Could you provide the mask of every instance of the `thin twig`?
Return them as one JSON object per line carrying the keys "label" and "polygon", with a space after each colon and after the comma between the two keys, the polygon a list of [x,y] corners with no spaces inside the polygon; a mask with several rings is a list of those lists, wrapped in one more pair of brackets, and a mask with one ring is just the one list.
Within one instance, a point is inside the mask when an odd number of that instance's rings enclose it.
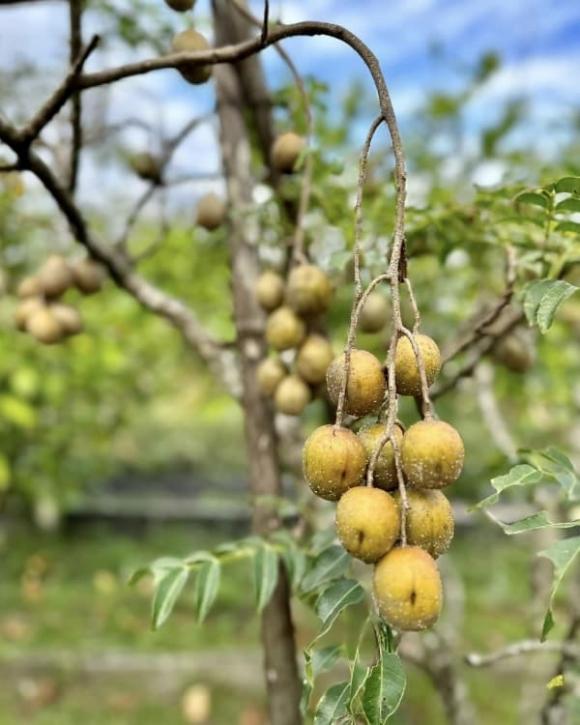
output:
{"label": "thin twig", "polygon": [[264,47],[267,42],[268,37],[269,21],[269,0],[264,0],[264,6],[262,27],[261,34],[261,42]]}
{"label": "thin twig", "polygon": [[580,645],[567,641],[555,641],[541,642],[538,640],[524,640],[510,644],[502,649],[486,654],[471,652],[465,656],[465,662],[472,667],[484,667],[492,665],[505,659],[536,653],[552,654],[555,653],[565,653],[576,660],[580,657]]}
{"label": "thin twig", "polygon": [[[83,140],[82,115],[82,99],[80,91],[76,91],[72,94],[71,103],[71,142],[68,190],[73,196],[76,188],[79,170],[80,156]],[[83,0],[69,0],[70,49],[70,63],[73,68],[82,51],[82,22]]]}

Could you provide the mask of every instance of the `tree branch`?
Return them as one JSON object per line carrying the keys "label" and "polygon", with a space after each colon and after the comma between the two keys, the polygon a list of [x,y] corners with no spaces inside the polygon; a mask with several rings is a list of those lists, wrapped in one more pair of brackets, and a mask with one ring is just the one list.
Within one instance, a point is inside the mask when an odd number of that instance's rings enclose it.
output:
{"label": "tree branch", "polygon": [[550,654],[557,653],[564,653],[576,660],[580,657],[580,645],[567,641],[550,641],[542,643],[538,640],[523,640],[511,644],[499,650],[487,654],[475,653],[470,653],[465,656],[465,662],[472,667],[484,667],[492,665],[505,659],[531,654],[538,653]]}
{"label": "tree branch", "polygon": [[[80,161],[80,153],[83,141],[82,114],[82,100],[80,91],[75,91],[72,96],[71,123],[72,140],[71,138],[70,164],[68,186],[69,191],[73,196],[76,188]],[[81,57],[82,47],[82,22],[83,0],[69,0],[70,49],[70,67],[74,69],[77,59]]]}

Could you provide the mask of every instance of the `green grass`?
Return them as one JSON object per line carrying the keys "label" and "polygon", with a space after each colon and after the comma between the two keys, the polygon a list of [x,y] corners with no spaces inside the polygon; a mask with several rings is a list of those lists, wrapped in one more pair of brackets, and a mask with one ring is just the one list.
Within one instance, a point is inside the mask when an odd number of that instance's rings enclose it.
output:
{"label": "green grass", "polygon": [[[119,650],[136,653],[212,651],[238,649],[256,653],[260,631],[254,611],[251,572],[247,563],[230,565],[223,574],[221,591],[214,609],[204,626],[194,624],[190,591],[186,591],[166,626],[154,633],[149,627],[150,587],[146,580],[132,589],[125,584],[130,571],[163,554],[183,555],[199,547],[210,548],[225,538],[208,528],[166,527],[151,529],[147,535],[136,537],[93,528],[60,537],[42,536],[26,529],[5,534],[0,544],[2,583],[0,590],[0,657],[64,650],[86,653]],[[458,574],[465,588],[465,612],[460,638],[462,654],[473,649],[486,651],[531,633],[529,623],[520,615],[530,595],[528,576],[531,554],[522,539],[509,539],[488,528],[458,534],[447,565]],[[180,693],[188,683],[185,679],[158,689],[145,686],[133,674],[88,682],[70,673],[51,677],[59,693],[54,702],[34,708],[26,698],[26,682],[3,677],[0,686],[0,725],[23,721],[54,725],[78,723],[181,723]],[[482,723],[517,723],[521,678],[517,671],[464,670]],[[445,723],[441,703],[426,675],[410,667],[408,691],[403,708],[395,723]],[[204,682],[212,691],[212,723],[236,723],[246,707],[263,708],[260,680],[251,693],[210,681]],[[329,642],[355,642],[364,614],[364,608],[350,610],[327,637]],[[304,644],[315,634],[316,620],[302,605],[295,608],[300,644]]]}

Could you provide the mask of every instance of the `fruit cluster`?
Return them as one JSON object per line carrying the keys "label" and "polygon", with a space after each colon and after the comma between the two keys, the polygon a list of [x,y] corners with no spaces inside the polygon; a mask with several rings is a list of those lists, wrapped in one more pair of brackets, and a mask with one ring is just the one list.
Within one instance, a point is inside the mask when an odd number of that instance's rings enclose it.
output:
{"label": "fruit cluster", "polygon": [[70,336],[80,333],[83,328],[82,318],[78,310],[71,305],[62,303],[60,299],[65,292],[74,287],[85,295],[96,293],[101,289],[104,279],[104,271],[100,265],[87,258],[75,260],[70,263],[60,255],[52,255],[44,263],[35,275],[24,278],[19,285],[17,291],[20,301],[15,310],[14,319],[17,328],[29,334],[43,344],[55,344]]}
{"label": "fruit cluster", "polygon": [[[385,423],[376,423],[362,429],[356,434],[350,429],[334,425],[325,425],[315,430],[306,441],[303,454],[304,475],[312,491],[323,499],[338,502],[336,516],[337,533],[342,544],[351,555],[365,562],[374,564],[374,593],[379,612],[389,624],[400,630],[422,630],[432,625],[440,613],[442,598],[441,582],[435,559],[448,550],[455,529],[451,505],[441,490],[459,478],[463,465],[464,449],[462,439],[453,427],[442,421],[427,418],[410,426],[406,431],[397,422],[392,431],[397,451],[390,440],[385,443],[377,457],[372,486],[364,486],[368,464],[385,432]],[[345,399],[345,411],[359,418],[376,412],[384,399],[386,387],[383,367],[375,356],[364,350],[352,349]],[[412,345],[406,337],[401,337],[397,344],[395,358],[396,394],[414,396],[421,395],[421,375]],[[415,341],[420,352],[428,386],[434,382],[441,365],[439,349],[432,339],[424,335],[415,335]],[[344,384],[345,358],[342,354],[332,362],[327,371],[327,386],[330,399],[336,404]],[[406,492],[407,506],[403,517],[403,504],[399,490],[400,475]],[[402,542],[401,524],[404,517],[406,544]]]}

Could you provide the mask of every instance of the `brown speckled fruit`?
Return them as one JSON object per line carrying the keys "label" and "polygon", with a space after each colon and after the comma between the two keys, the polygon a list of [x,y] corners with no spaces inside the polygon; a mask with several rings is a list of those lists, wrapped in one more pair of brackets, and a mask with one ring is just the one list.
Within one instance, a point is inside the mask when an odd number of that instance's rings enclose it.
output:
{"label": "brown speckled fruit", "polygon": [[[351,354],[346,399],[346,412],[356,416],[364,416],[376,410],[380,405],[383,399],[385,391],[385,380],[382,367],[378,359],[370,353],[364,350],[352,349]],[[344,378],[344,367],[345,357],[344,353],[333,360],[327,371],[326,379],[329,396],[334,405],[337,405],[340,392]]]}
{"label": "brown speckled fruit", "polygon": [[339,500],[336,513],[336,521],[338,537],[346,550],[354,557],[368,563],[374,563],[391,549],[398,538],[400,531],[400,519],[398,507],[391,495],[380,489],[364,486],[357,486],[347,491]]}
{"label": "brown speckled fruit", "polygon": [[213,193],[208,193],[200,198],[197,205],[196,216],[196,223],[203,228],[209,231],[213,231],[223,224],[226,214],[226,206],[224,202],[220,197]]}
{"label": "brown speckled fruit", "polygon": [[300,315],[311,316],[319,315],[327,310],[332,300],[332,285],[324,271],[315,265],[303,264],[293,268],[288,277],[286,293],[286,303]]}
{"label": "brown speckled fruit", "polygon": [[283,303],[284,297],[284,281],[280,275],[272,271],[265,271],[259,277],[256,284],[256,297],[261,307],[267,311],[271,311],[277,308]]}
{"label": "brown speckled fruit", "polygon": [[28,297],[19,303],[14,312],[14,321],[17,328],[22,331],[26,330],[28,321],[31,316],[38,311],[45,308],[45,304],[43,299],[39,297]]}
{"label": "brown speckled fruit", "polygon": [[419,547],[409,546],[392,549],[376,564],[374,574],[374,595],[380,614],[390,626],[401,631],[419,631],[431,627],[439,617],[443,600],[441,579],[436,563],[430,555]]}
{"label": "brown speckled fruit", "polygon": [[291,308],[284,306],[274,311],[268,318],[266,329],[266,338],[270,346],[276,350],[280,351],[296,347],[302,342],[306,331],[304,323],[294,312]]}
{"label": "brown speckled fruit", "polygon": [[26,329],[35,339],[44,344],[54,344],[59,342],[64,338],[65,334],[61,324],[53,313],[49,308],[43,307],[31,315],[28,319],[26,325]]}
{"label": "brown speckled fruit", "polygon": [[17,288],[17,296],[22,299],[42,296],[43,290],[39,279],[35,276],[29,276],[22,279]]}
{"label": "brown speckled fruit", "polygon": [[62,328],[64,335],[70,336],[78,334],[83,331],[83,322],[80,313],[75,308],[70,305],[55,303],[49,307],[49,309],[60,324]]}
{"label": "brown speckled fruit", "polygon": [[327,339],[320,335],[313,334],[308,336],[300,348],[296,361],[296,368],[301,377],[310,384],[315,385],[322,383],[325,379],[327,369],[333,358],[333,353],[332,348]]}
{"label": "brown speckled fruit", "polygon": [[272,161],[275,168],[282,173],[291,173],[295,170],[296,163],[300,155],[306,146],[306,142],[304,138],[292,132],[288,132],[278,136],[275,140],[272,147]]}
{"label": "brown speckled fruit", "polygon": [[[394,453],[391,442],[387,441],[381,450],[374,471],[374,485],[379,487],[388,491],[396,489],[398,484]],[[358,436],[364,445],[369,460],[369,462],[379,442],[382,438],[385,432],[385,424],[374,424],[360,430]],[[393,434],[398,444],[400,452],[403,436],[403,432],[399,426],[395,425],[393,429]]]}
{"label": "brown speckled fruit", "polygon": [[363,332],[370,333],[376,333],[384,328],[389,318],[389,306],[385,297],[379,292],[371,292],[368,297],[361,311],[359,319],[359,327]]}
{"label": "brown speckled fruit", "polygon": [[442,421],[430,420],[425,420],[414,424],[404,434],[402,446],[402,463],[404,472],[410,484],[418,488],[442,488],[454,482],[460,475],[463,467],[464,457],[464,445],[459,433],[450,425]]}
{"label": "brown speckled fruit", "polygon": [[[454,532],[454,521],[452,508],[450,502],[440,490],[419,490],[408,487],[406,492],[408,503],[406,522],[407,541],[409,545],[418,546],[428,552],[432,557],[436,558],[447,552],[451,543]],[[400,506],[400,495],[396,492],[394,496],[398,506]]]}
{"label": "brown speckled fruit", "polygon": [[256,373],[258,384],[262,393],[267,396],[272,396],[280,383],[288,375],[286,366],[277,358],[267,358],[258,365]]}
{"label": "brown speckled fruit", "polygon": [[344,428],[336,428],[332,425],[326,425],[316,429],[308,438],[303,448],[303,468],[305,478],[313,492],[320,497],[327,500],[336,501],[349,489],[362,483],[367,462],[366,454],[361,442],[353,432]]}
{"label": "brown speckled fruit", "polygon": [[93,294],[99,292],[104,284],[105,274],[103,267],[98,263],[89,258],[75,260],[71,265],[71,269],[76,287],[82,294],[87,295]]}
{"label": "brown speckled fruit", "polygon": [[[421,383],[419,369],[411,343],[407,337],[401,337],[398,341],[396,349],[395,362],[396,386],[397,392],[401,395],[419,396],[421,392]],[[441,355],[437,345],[429,336],[419,334],[414,336],[418,347],[422,354],[428,387],[434,382],[441,368]]]}
{"label": "brown speckled fruit", "polygon": [[[192,29],[188,29],[175,35],[172,41],[172,51],[175,53],[204,51],[209,50],[210,46],[206,38],[200,33]],[[182,76],[189,82],[196,85],[206,83],[211,76],[212,70],[211,65],[194,65],[192,64],[183,66],[178,69]]]}
{"label": "brown speckled fruit", "polygon": [[309,388],[303,380],[298,375],[291,375],[284,378],[277,387],[275,392],[274,399],[276,409],[281,413],[288,415],[300,415],[311,399],[311,393]]}
{"label": "brown speckled fruit", "polygon": [[57,297],[61,295],[74,284],[72,272],[66,260],[61,255],[51,255],[42,266],[38,274],[38,279],[44,293],[48,297]]}

